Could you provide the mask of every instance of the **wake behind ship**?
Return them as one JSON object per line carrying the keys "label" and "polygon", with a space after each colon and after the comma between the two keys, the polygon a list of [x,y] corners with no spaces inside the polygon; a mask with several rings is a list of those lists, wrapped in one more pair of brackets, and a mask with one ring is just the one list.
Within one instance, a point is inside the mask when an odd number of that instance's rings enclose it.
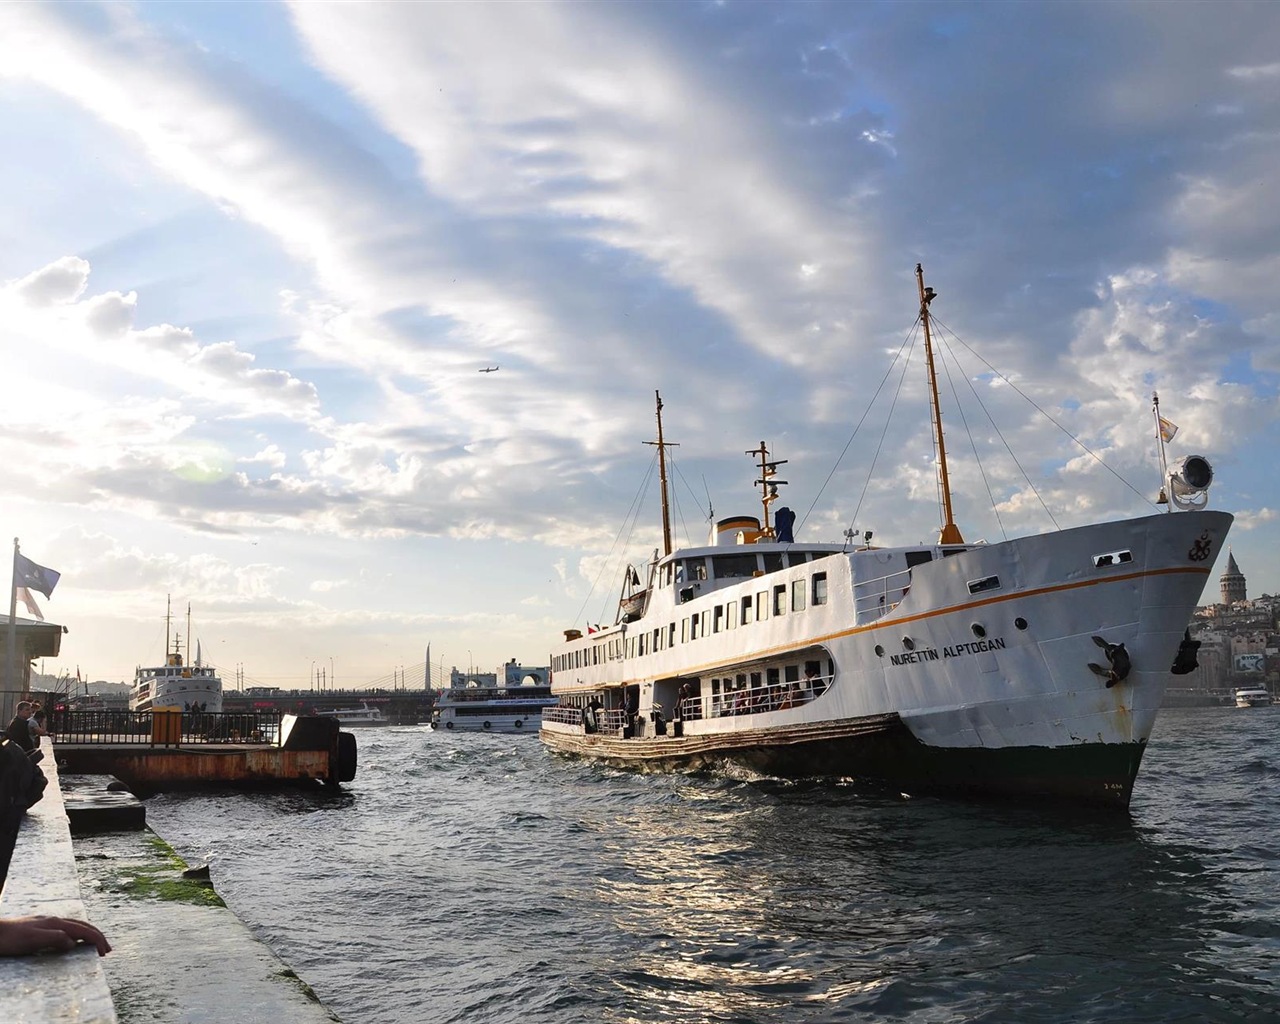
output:
{"label": "wake behind ship", "polygon": [[675,770],[738,763],[774,776],[860,778],[914,793],[933,792],[1033,796],[1126,807],[1170,674],[1194,669],[1196,646],[1185,630],[1232,522],[1231,514],[1204,509],[1213,471],[1201,456],[1186,457],[1167,472],[1169,512],[992,543],[965,544],[952,515],[927,316],[933,294],[916,268],[935,421],[944,524],[937,543],[873,548],[868,534],[858,543],[796,543],[785,508],[770,522],[777,466],[763,441],[756,451],[764,516],[720,520],[706,546],[672,551],[667,510],[661,399],[658,403],[658,450],[663,479],[664,553],[651,563],[644,587],[634,574],[613,625],[584,635],[572,629],[552,657],[552,689],[560,703],[544,712],[540,736],[553,751],[639,767]]}

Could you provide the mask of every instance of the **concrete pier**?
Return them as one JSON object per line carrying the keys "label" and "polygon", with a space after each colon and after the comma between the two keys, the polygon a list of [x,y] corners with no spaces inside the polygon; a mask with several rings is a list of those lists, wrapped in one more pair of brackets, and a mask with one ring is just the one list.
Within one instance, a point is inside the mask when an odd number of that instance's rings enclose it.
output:
{"label": "concrete pier", "polygon": [[53,915],[89,920],[106,934],[113,950],[101,959],[90,946],[69,953],[0,959],[0,1020],[7,1024],[333,1024],[338,1018],[323,1006],[302,979],[253,936],[218,896],[205,871],[191,870],[163,839],[147,828],[72,837],[53,748],[45,738],[43,769],[49,781],[43,797],[28,813],[20,830],[6,882],[0,894],[0,916]]}

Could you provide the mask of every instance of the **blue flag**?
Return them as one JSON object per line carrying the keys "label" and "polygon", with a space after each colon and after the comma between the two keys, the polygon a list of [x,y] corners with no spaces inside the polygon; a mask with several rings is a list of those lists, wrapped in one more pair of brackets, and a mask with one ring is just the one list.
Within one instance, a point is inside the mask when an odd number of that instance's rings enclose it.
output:
{"label": "blue flag", "polygon": [[37,591],[49,599],[60,577],[57,571],[40,566],[19,553],[15,553],[13,586],[26,588]]}

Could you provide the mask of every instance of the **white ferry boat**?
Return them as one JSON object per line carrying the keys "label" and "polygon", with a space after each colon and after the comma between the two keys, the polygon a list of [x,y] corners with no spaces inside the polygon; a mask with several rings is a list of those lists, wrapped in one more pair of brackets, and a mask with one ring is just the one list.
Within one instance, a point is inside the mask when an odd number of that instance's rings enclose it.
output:
{"label": "white ferry boat", "polygon": [[1235,706],[1243,708],[1265,706],[1270,706],[1273,702],[1270,692],[1263,687],[1245,687],[1234,690]]}
{"label": "white ferry boat", "polygon": [[778,465],[763,442],[755,451],[764,516],[719,520],[706,546],[672,551],[660,396],[657,445],[662,487],[664,552],[649,564],[646,584],[630,569],[616,623],[596,632],[569,631],[552,656],[552,690],[560,702],[543,713],[540,736],[552,751],[644,768],[683,769],[737,763],[772,776],[858,778],[904,791],[1034,796],[1126,807],[1170,675],[1193,671],[1197,646],[1186,629],[1234,517],[1205,509],[1213,469],[1198,455],[1168,465],[1160,442],[1169,512],[993,543],[965,543],[952,515],[930,333],[929,304],[934,297],[917,266],[921,318],[934,419],[943,529],[936,543],[873,548],[870,534],[841,543],[796,543],[784,508],[769,522]]}
{"label": "white ferry boat", "polygon": [[[167,603],[166,616],[165,665],[155,667],[138,667],[129,700],[130,711],[148,711],[157,708],[175,708],[185,711],[221,712],[223,683],[213,667],[202,664],[202,659],[198,653],[194,664],[184,664],[181,635],[174,634],[170,652],[170,608]],[[190,608],[188,608],[188,650],[190,646]]]}
{"label": "white ferry boat", "polygon": [[530,668],[521,665],[513,660],[502,667],[501,673],[481,676],[464,675],[455,670],[452,674],[450,687],[441,691],[432,715],[431,729],[537,734],[543,709],[556,705],[557,701],[550,688],[550,670],[545,667]]}
{"label": "white ferry boat", "polygon": [[321,716],[336,717],[341,727],[376,727],[390,725],[392,721],[383,715],[380,709],[364,703],[359,708],[351,708],[339,709],[317,712]]}

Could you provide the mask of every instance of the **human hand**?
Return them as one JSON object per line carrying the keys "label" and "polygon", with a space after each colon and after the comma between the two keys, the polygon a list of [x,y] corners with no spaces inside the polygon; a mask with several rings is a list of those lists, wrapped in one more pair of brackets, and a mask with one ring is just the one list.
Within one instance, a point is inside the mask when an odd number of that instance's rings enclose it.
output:
{"label": "human hand", "polygon": [[21,956],[47,952],[68,952],[82,942],[92,945],[97,949],[99,957],[104,955],[112,949],[105,936],[95,927],[85,922],[70,918],[32,916],[17,918],[0,918],[0,956]]}

